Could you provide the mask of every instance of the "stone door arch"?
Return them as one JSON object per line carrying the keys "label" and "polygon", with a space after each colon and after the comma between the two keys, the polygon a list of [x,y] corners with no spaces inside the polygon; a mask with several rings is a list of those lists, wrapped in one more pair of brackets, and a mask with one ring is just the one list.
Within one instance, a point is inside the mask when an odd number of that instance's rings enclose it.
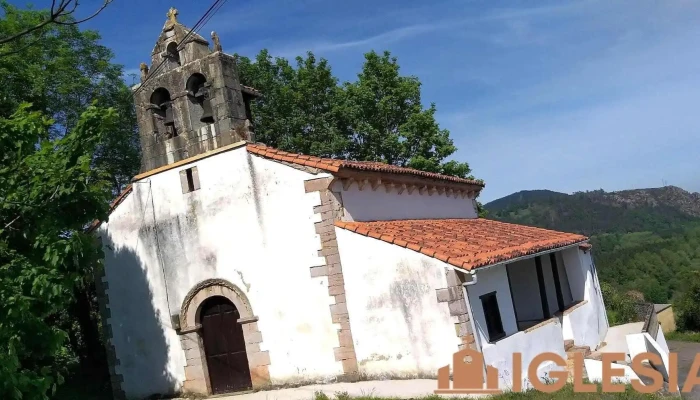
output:
{"label": "stone door arch", "polygon": [[245,295],[237,286],[223,279],[210,279],[201,282],[191,289],[183,301],[179,318],[181,327],[179,332],[182,348],[185,353],[186,360],[185,375],[186,379],[183,385],[183,391],[204,394],[212,394],[201,334],[200,335],[201,325],[200,320],[201,306],[207,299],[217,296],[225,297],[233,303],[240,314],[238,322],[242,327],[251,376],[253,388],[260,388],[269,385],[270,379],[268,367],[270,363],[269,352],[261,351],[262,335],[258,328],[258,317],[254,315],[249,301]]}

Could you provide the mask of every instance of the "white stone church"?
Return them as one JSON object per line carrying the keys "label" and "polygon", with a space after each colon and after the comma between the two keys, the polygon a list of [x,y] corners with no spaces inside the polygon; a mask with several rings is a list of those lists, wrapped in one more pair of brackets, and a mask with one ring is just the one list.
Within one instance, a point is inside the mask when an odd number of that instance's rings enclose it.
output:
{"label": "white stone church", "polygon": [[565,342],[597,349],[609,328],[587,237],[477,218],[476,199],[484,183],[377,163],[336,160],[284,152],[255,142],[249,103],[262,94],[239,83],[234,58],[222,52],[215,34],[211,50],[208,41],[179,24],[172,12],[153,51],[151,68],[142,65],[142,84],[135,91],[144,159],[142,171],[112,205],[110,218],[92,228],[103,244],[106,260],[98,284],[115,398],[139,399],[150,395],[184,392],[215,394],[293,383],[384,377],[436,376],[438,369],[451,362],[453,353],[467,347],[483,352],[484,364],[498,369],[500,387],[512,385],[512,352],[522,352],[524,365],[540,352],[556,352],[566,359]]}

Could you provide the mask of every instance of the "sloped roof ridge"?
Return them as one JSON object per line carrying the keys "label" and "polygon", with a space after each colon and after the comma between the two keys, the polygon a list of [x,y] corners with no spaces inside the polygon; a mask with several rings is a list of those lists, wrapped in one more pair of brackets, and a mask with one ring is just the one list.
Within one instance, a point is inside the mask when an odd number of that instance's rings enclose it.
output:
{"label": "sloped roof ridge", "polygon": [[482,187],[486,186],[483,181],[423,171],[407,167],[402,167],[375,161],[358,161],[319,157],[297,153],[293,153],[282,150],[259,143],[250,143],[246,145],[248,151],[259,156],[285,162],[316,168],[333,173],[337,173],[342,169],[358,170],[396,174],[410,175],[443,181],[473,185]]}

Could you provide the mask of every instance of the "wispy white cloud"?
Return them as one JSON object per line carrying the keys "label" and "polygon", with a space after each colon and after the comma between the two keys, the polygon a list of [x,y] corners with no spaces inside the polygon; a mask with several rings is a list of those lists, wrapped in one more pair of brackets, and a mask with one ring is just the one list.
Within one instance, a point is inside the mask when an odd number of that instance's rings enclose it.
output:
{"label": "wispy white cloud", "polygon": [[418,24],[407,26],[394,29],[372,36],[352,40],[342,41],[318,41],[300,45],[294,44],[288,47],[283,46],[274,49],[276,53],[283,57],[293,57],[307,51],[311,51],[321,53],[329,53],[354,48],[372,49],[378,46],[386,46],[399,41],[445,28],[438,24]]}

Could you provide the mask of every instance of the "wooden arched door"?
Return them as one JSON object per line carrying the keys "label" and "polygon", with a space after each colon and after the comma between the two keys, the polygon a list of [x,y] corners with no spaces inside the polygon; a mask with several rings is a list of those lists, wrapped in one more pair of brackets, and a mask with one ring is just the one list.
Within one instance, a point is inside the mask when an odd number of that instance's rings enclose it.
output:
{"label": "wooden arched door", "polygon": [[202,327],[201,333],[202,335],[211,388],[213,394],[225,393],[250,389],[252,386],[242,327],[237,321],[240,317],[238,310],[227,298],[217,296],[209,299],[202,304],[200,319]]}

